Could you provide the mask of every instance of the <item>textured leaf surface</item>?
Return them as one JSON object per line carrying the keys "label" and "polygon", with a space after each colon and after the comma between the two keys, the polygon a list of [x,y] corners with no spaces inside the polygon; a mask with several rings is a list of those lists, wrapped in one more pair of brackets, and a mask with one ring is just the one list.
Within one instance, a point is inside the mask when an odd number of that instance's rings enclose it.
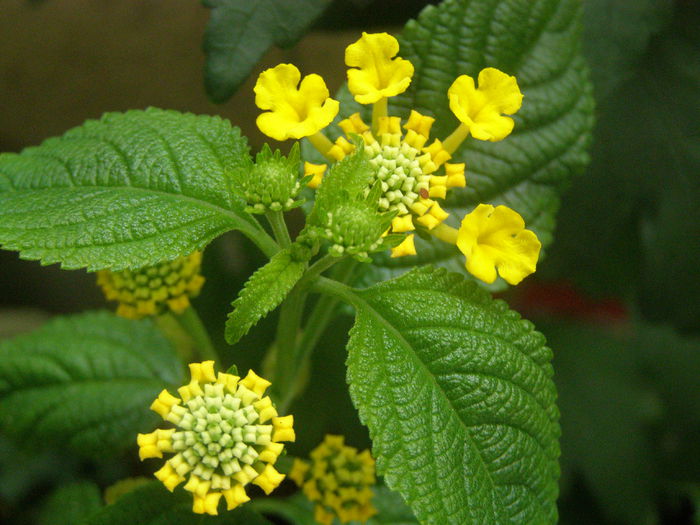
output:
{"label": "textured leaf surface", "polygon": [[114,504],[105,507],[79,525],[229,525],[269,525],[268,521],[261,516],[243,507],[229,512],[222,512],[217,516],[197,515],[192,512],[192,495],[178,488],[174,493],[170,493],[160,482],[151,482],[118,499]]}
{"label": "textured leaf surface", "polygon": [[265,265],[256,271],[246,283],[238,298],[232,304],[234,309],[229,315],[226,323],[225,336],[229,344],[233,344],[246,334],[251,327],[280,304],[302,276],[306,268],[306,261],[300,261],[293,258],[289,249],[279,252]]}
{"label": "textured leaf surface", "polygon": [[551,352],[530,323],[463,277],[426,267],[362,291],[347,292],[345,298],[355,306],[358,315],[349,341],[348,374],[351,395],[363,421],[369,428],[379,473],[384,475],[387,485],[401,494],[422,522],[465,524],[504,523],[555,523],[557,514],[556,507],[558,468],[558,412],[555,404],[556,392],[552,381]]}
{"label": "textured leaf surface", "polygon": [[330,2],[329,0],[286,0],[282,2],[271,0],[204,0],[203,4],[211,9],[211,17],[205,33],[204,48],[207,58],[205,73],[205,83],[208,95],[214,102],[225,102],[243,82],[268,48],[275,44],[288,48],[296,42]]}
{"label": "textured leaf surface", "polygon": [[101,491],[94,482],[83,481],[61,486],[51,494],[41,510],[38,521],[38,525],[77,525],[103,505]]}
{"label": "textured leaf surface", "polygon": [[60,137],[49,139],[39,146],[25,149],[21,154],[0,154],[0,246],[21,252],[23,259],[39,259],[45,264],[60,262],[65,268],[116,269],[139,267],[187,254],[203,247],[216,236],[228,230],[239,229],[255,239],[262,231],[252,217],[243,211],[244,203],[229,191],[225,172],[240,165],[249,153],[246,141],[229,122],[216,117],[198,116],[151,108],[145,111],[106,114],[100,120],[87,122]]}
{"label": "textured leaf surface", "polygon": [[[503,141],[493,143],[469,139],[455,155],[452,162],[467,162],[467,188],[449,191],[445,209],[453,214],[447,221],[457,226],[462,217],[479,203],[504,204],[518,211],[546,247],[551,243],[560,193],[572,176],[581,172],[588,161],[587,147],[590,141],[593,118],[592,89],[580,48],[581,18],[581,2],[576,0],[447,0],[436,7],[428,6],[415,21],[409,22],[400,36],[400,55],[413,63],[415,70],[412,82],[407,92],[390,100],[392,113],[405,117],[414,109],[437,118],[430,135],[444,140],[459,124],[448,107],[447,89],[461,73],[476,77],[484,67],[495,67],[516,77],[524,96],[522,108],[514,117],[515,127],[513,133]],[[432,250],[418,246],[419,256],[380,260],[376,264],[391,271],[382,272],[381,277],[400,274],[416,264],[432,262],[451,269],[464,265],[464,257],[453,247],[434,240]],[[348,115],[360,109],[345,90],[341,97],[341,113]]]}
{"label": "textured leaf surface", "polygon": [[161,389],[182,383],[181,365],[168,342],[150,321],[128,321],[105,312],[96,312],[52,321],[37,331],[0,344],[0,428],[25,445],[59,447],[67,445],[82,453],[93,454],[133,445],[136,432],[148,430],[158,417],[147,409]]}

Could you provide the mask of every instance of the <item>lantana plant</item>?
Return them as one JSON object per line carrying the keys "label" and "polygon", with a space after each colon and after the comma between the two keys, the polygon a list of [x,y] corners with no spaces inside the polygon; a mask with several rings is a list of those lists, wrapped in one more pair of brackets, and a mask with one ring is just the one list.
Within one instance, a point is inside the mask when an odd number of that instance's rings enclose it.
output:
{"label": "lantana plant", "polygon": [[[462,24],[482,2],[452,1],[425,11],[399,39],[387,33],[363,33],[345,49],[347,85],[333,98],[322,77],[286,63],[262,70],[254,87],[258,129],[273,141],[251,157],[246,139],[226,120],[152,108],[105,115],[20,153],[0,155],[0,244],[25,258],[94,272],[107,300],[117,302],[116,313],[95,312],[53,321],[0,347],[0,428],[23,441],[64,446],[101,459],[139,458],[129,473],[139,481],[114,480],[108,505],[86,510],[79,523],[142,523],[132,517],[144,511],[157,523],[199,523],[197,515],[218,516],[211,523],[266,523],[265,515],[300,523],[389,523],[396,511],[417,522],[436,524],[555,523],[557,515],[558,417],[549,350],[538,331],[490,291],[518,284],[533,273],[551,236],[552,204],[530,201],[529,185],[550,191],[562,173],[557,150],[529,151],[525,139],[551,140],[538,129],[549,116],[543,82],[559,83],[564,74],[527,59],[510,40],[481,43],[507,32],[538,28],[542,45],[554,56],[560,43],[544,36],[576,32],[577,14],[565,30],[543,11],[512,17],[489,37],[479,25]],[[245,281],[222,328],[228,346],[212,340],[196,309],[198,297],[210,293],[205,276],[209,242],[231,229],[242,233],[268,260]],[[336,417],[331,409],[314,428],[312,415],[320,405],[314,364],[320,351],[347,365],[346,386],[358,417]],[[275,311],[275,335],[254,369],[238,373],[259,322]],[[345,350],[332,335],[351,312],[356,318]],[[581,158],[591,121],[588,102],[576,131]],[[587,82],[585,72],[566,62],[562,70]],[[361,422],[370,432],[364,438],[356,432]],[[585,89],[575,96],[588,101]]]}

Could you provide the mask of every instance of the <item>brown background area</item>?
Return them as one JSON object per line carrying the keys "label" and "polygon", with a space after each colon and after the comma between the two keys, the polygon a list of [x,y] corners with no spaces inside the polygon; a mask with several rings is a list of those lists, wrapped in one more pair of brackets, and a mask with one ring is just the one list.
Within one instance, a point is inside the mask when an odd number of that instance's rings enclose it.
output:
{"label": "brown background area", "polygon": [[209,12],[197,0],[47,0],[38,3],[25,0],[0,0],[0,150],[15,151],[61,133],[89,118],[97,118],[105,112],[152,106],[204,114],[220,114],[241,127],[255,148],[264,140],[253,124],[258,111],[254,104],[252,88],[259,72],[280,62],[294,62],[304,74],[315,72],[323,75],[333,93],[344,80],[343,48],[359,36],[359,31],[312,32],[290,50],[271,49],[253,72],[250,79],[231,100],[220,106],[207,100],[203,85],[204,56],[201,43]]}

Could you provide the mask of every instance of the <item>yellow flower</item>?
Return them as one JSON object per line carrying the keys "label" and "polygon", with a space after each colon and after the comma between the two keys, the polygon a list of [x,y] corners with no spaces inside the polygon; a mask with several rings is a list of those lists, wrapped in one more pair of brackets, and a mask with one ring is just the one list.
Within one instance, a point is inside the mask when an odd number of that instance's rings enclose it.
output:
{"label": "yellow flower", "polygon": [[[374,186],[381,188],[377,212],[396,214],[387,233],[406,234],[404,240],[392,249],[392,257],[416,254],[413,231],[419,229],[452,244],[457,243],[457,231],[443,223],[448,216],[437,200],[446,198],[450,188],[466,186],[465,163],[449,163],[453,155],[471,133],[476,139],[495,141],[505,138],[513,129],[513,120],[507,116],[517,112],[523,99],[515,78],[493,68],[485,68],[478,76],[478,90],[472,78],[464,75],[457,78],[447,92],[450,107],[460,121],[459,127],[443,140],[429,137],[435,119],[413,110],[405,121],[388,114],[387,98],[404,92],[410,84],[414,69],[409,61],[398,56],[399,44],[395,38],[385,33],[372,34],[364,33],[360,39],[346,48],[345,59],[348,68],[348,87],[358,103],[372,105],[372,123],[365,123],[358,112],[337,123],[345,134],[333,142],[320,132],[321,126],[313,126],[306,135],[313,146],[330,162],[337,162],[355,152],[354,137],[358,136],[364,141],[363,150],[376,169],[365,190],[366,197]],[[510,222],[500,220],[502,212],[496,211],[486,239],[499,242],[498,249],[486,244],[469,241],[467,232],[475,218],[464,219],[460,249],[468,253],[467,269],[490,283],[496,278],[496,265],[507,282],[518,282],[534,270],[540,242],[532,260],[533,246],[527,230],[512,239],[509,229],[500,232],[493,229],[500,227],[511,228]],[[309,186],[315,188],[322,184],[326,166],[307,163],[304,170]],[[521,241],[531,250],[518,259],[511,254]],[[273,135],[273,131],[263,131],[273,137],[284,135],[288,127],[280,124],[281,131]],[[485,253],[494,260],[490,272],[486,271]],[[300,76],[295,67],[296,74],[285,85],[295,86]],[[270,83],[265,71],[258,81],[258,85]],[[283,64],[272,70],[286,71],[293,66]],[[318,107],[328,94],[326,90],[316,103]],[[288,94],[290,88],[277,90]]]}
{"label": "yellow flower", "polygon": [[407,60],[396,56],[399,50],[398,41],[392,36],[386,33],[380,33],[370,34],[363,32],[362,37],[356,42],[347,47],[345,53],[345,62],[348,67],[358,69],[349,69],[347,73],[349,91],[354,95],[357,102],[363,104],[369,104],[377,102],[382,98],[394,96],[404,92],[409,86],[414,70],[413,65]]}
{"label": "yellow flower", "polygon": [[450,108],[466,129],[478,140],[499,141],[509,135],[513,128],[515,122],[509,117],[502,114],[512,115],[520,109],[523,96],[520,91],[515,78],[504,73],[494,68],[486,68],[479,73],[478,80],[479,89],[475,88],[473,77],[462,75],[455,80],[448,91],[448,95]]}
{"label": "yellow flower", "polygon": [[217,515],[219,501],[223,495],[229,511],[249,500],[244,487],[250,483],[257,484],[267,495],[285,479],[273,466],[284,447],[281,441],[295,441],[292,416],[279,417],[269,397],[263,395],[270,383],[251,371],[242,379],[234,375],[220,372],[215,374],[213,361],[189,364],[191,376],[190,383],[178,389],[181,399],[163,390],[150,408],[176,427],[166,430],[158,429],[148,434],[139,434],[137,438],[140,459],[161,458],[164,452],[174,454],[155,475],[171,491],[188,476],[184,489],[193,494],[193,513]]}
{"label": "yellow flower", "polygon": [[535,271],[541,245],[534,232],[524,229],[524,221],[518,213],[505,206],[496,206],[481,204],[464,218],[457,234],[456,245],[466,257],[466,269],[476,277],[488,283],[495,282],[496,272],[511,285],[516,285],[527,276]]}
{"label": "yellow flower", "polygon": [[158,315],[169,309],[176,313],[182,313],[190,304],[189,299],[197,296],[205,280],[200,274],[202,252],[195,252],[187,256],[180,257],[172,261],[165,261],[152,266],[139,269],[114,272],[107,270],[97,272],[97,282],[102,288],[107,299],[119,302],[116,314],[129,319],[138,319],[151,315]]}
{"label": "yellow flower", "polygon": [[301,74],[297,68],[290,64],[281,64],[261,73],[254,88],[256,96],[255,102],[259,108],[268,111],[259,115],[256,122],[262,132],[276,140],[298,139],[313,135],[332,122],[338,112],[339,102],[329,97],[329,92],[322,78],[315,74],[306,75],[299,85]]}
{"label": "yellow flower", "polygon": [[356,448],[345,446],[343,436],[326,435],[324,441],[310,453],[311,463],[296,459],[288,476],[298,485],[309,500],[315,504],[314,513],[315,520],[323,525],[331,525],[335,516],[344,524],[354,520],[365,522],[377,512],[370,501],[373,495],[371,488],[376,482],[375,473],[375,463],[368,450],[359,453]]}

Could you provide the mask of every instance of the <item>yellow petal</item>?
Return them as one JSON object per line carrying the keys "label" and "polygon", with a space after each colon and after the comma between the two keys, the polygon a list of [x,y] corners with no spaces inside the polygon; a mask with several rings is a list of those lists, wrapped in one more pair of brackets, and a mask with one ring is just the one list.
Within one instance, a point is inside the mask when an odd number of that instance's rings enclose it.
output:
{"label": "yellow petal", "polygon": [[523,96],[517,84],[515,77],[508,75],[494,68],[486,68],[480,72],[478,79],[479,83],[478,90],[475,86],[473,78],[463,74],[455,80],[448,91],[449,104],[452,111],[459,120],[468,127],[472,135],[479,140],[498,141],[504,139],[512,130],[514,124],[512,118],[503,115],[511,115],[518,111],[521,106]]}
{"label": "yellow petal", "polygon": [[268,111],[259,115],[256,122],[261,131],[275,140],[297,139],[315,134],[329,124],[338,112],[339,102],[329,98],[329,92],[322,78],[314,74],[308,75],[299,83],[301,75],[297,68],[290,64],[281,64],[261,73],[254,89],[256,96],[256,105],[261,109]]}
{"label": "yellow petal", "polygon": [[250,500],[246,493],[245,488],[240,484],[236,484],[230,489],[222,491],[227,503],[227,510],[232,510],[241,504],[246,502]]}
{"label": "yellow petal", "polygon": [[383,98],[397,95],[405,91],[409,86],[414,70],[413,66],[409,61],[399,57],[395,58],[399,50],[398,41],[392,36],[386,33],[363,33],[360,39],[346,48],[345,57],[345,62],[348,67],[357,69],[348,69],[348,87],[358,103],[365,104],[375,103]]}
{"label": "yellow petal", "polygon": [[464,218],[458,233],[457,246],[466,256],[466,269],[476,277],[488,283],[495,282],[497,272],[504,280],[513,285],[517,284],[528,275],[535,271],[541,245],[535,234],[531,231],[524,229],[524,221],[518,213],[505,206],[494,207],[490,205],[481,204]]}
{"label": "yellow petal", "polygon": [[285,475],[278,472],[272,465],[268,464],[257,478],[252,482],[262,488],[266,495],[269,495],[281,482],[285,477]]}
{"label": "yellow petal", "polygon": [[398,246],[392,248],[391,255],[392,258],[404,256],[409,255],[416,255],[416,251],[414,241],[414,235],[412,234],[406,237]]}

